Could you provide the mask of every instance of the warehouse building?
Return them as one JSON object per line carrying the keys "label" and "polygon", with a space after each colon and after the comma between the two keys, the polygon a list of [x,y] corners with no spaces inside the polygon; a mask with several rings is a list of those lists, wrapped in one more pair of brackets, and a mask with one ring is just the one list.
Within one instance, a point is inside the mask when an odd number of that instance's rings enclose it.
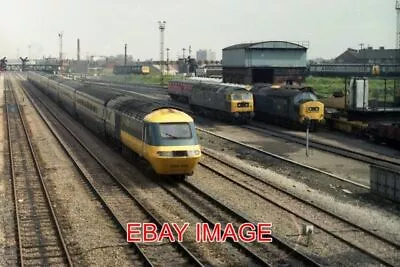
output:
{"label": "warehouse building", "polygon": [[291,82],[292,81],[302,82],[304,79],[304,74],[307,66],[307,47],[302,44],[298,44],[284,41],[265,41],[263,42],[238,44],[224,48],[223,53],[222,65],[223,69],[223,81],[226,82],[247,84],[262,83],[279,83],[285,81]]}

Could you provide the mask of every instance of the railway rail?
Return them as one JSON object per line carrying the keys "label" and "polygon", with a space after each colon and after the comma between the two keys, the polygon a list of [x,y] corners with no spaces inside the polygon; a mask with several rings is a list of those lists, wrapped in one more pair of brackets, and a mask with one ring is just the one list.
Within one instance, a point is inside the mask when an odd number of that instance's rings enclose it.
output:
{"label": "railway rail", "polygon": [[[244,145],[252,149],[255,149],[262,153],[290,162],[315,171],[318,171],[325,174],[340,180],[351,183],[354,185],[369,189],[369,187],[354,182],[323,171],[317,169],[303,164],[298,163],[293,161],[268,152],[257,149],[224,137],[215,134],[210,132],[203,129],[197,128],[201,131],[204,131],[210,134],[241,145]],[[182,193],[176,193],[176,188],[165,188],[167,191],[187,207],[195,212],[197,212],[198,216],[201,216],[203,220],[208,221],[208,223],[213,224],[212,220],[206,217],[197,210],[190,205],[187,201],[183,201],[182,197],[179,195]],[[366,251],[364,252],[382,263],[390,266],[394,266],[393,263],[383,260],[372,253]],[[214,203],[215,206],[218,206],[222,209],[229,209],[218,201],[214,199],[214,201],[209,198],[210,196],[206,197],[203,193],[203,197]],[[193,188],[193,186],[186,182],[184,184],[179,186],[186,187],[193,192],[195,191],[201,194],[198,188]],[[378,235],[373,237],[380,240],[377,242],[389,242],[389,241],[379,237]],[[255,254],[255,259],[261,262],[259,257],[255,253],[247,252],[249,254]],[[392,244],[395,249],[399,249],[399,244]],[[240,216],[236,211],[234,215],[233,214],[231,209],[231,216],[236,216]],[[318,265],[317,261],[312,263],[312,258],[310,262],[307,263],[311,264]],[[359,228],[357,229],[366,232],[366,229]],[[270,262],[264,262],[265,265],[270,265]],[[241,220],[249,221],[242,217]],[[352,227],[357,228],[357,225],[352,225]],[[373,233],[367,233],[372,236],[373,236]],[[313,207],[317,209],[319,207]],[[343,223],[349,223],[348,221]],[[304,257],[302,260],[305,261]],[[338,220],[341,218],[337,218]]]}
{"label": "railway rail", "polygon": [[[387,168],[400,170],[400,162],[393,159],[381,157],[368,153],[364,153],[352,150],[342,147],[332,145],[325,142],[321,142],[317,140],[309,140],[309,146],[317,149],[323,151],[349,158],[360,161],[368,164],[372,164],[383,167]],[[260,133],[266,134],[296,143],[303,145],[306,145],[306,139],[299,136],[281,131],[274,130],[256,122],[251,122],[250,125],[241,125],[240,127],[254,131]],[[367,186],[352,182],[351,180],[343,178],[336,176],[340,180],[359,185],[366,189],[370,188]],[[176,105],[184,109],[185,107],[185,112],[192,114],[192,112],[188,109],[180,103]],[[91,83],[104,86],[108,86],[112,83]],[[155,91],[165,93],[165,89],[161,89],[154,87]],[[137,89],[137,86],[131,85],[133,86],[122,86],[125,88],[133,88]],[[123,88],[118,84],[116,89]],[[124,90],[125,93],[131,93]]]}
{"label": "railway rail", "polygon": [[[50,114],[53,122],[59,125],[64,133],[63,136],[69,136],[68,145],[67,144],[50,123],[49,117],[45,116],[33,99],[33,94],[26,93],[32,104],[48,126],[50,130],[71,159],[79,172],[92,191],[101,202],[103,206],[108,212],[115,223],[126,236],[126,223],[138,220],[142,222],[150,222],[154,223],[161,229],[162,223],[139,198],[134,195],[103,162],[95,154],[65,123],[60,114],[51,109],[48,104],[37,95],[34,98],[46,109],[46,113]],[[178,265],[204,266],[202,262],[194,255],[181,243],[170,242],[161,246],[157,244],[153,246],[145,245],[138,243],[130,243],[134,248],[136,256],[133,261],[137,264],[142,264],[146,266],[157,266],[161,264]],[[93,159],[93,164],[90,168],[93,172],[97,173],[96,182],[89,176],[68,147],[72,147],[79,150],[80,154],[84,153],[89,157]],[[103,169],[104,175],[99,175],[98,169]],[[166,255],[162,259],[159,258],[160,255]],[[84,162],[88,165],[88,160]],[[103,183],[98,181],[103,179]]]}
{"label": "railway rail", "polygon": [[35,150],[33,146],[29,131],[23,113],[20,108],[11,83],[6,76],[5,85],[5,93],[9,157],[14,198],[17,239],[19,254],[19,263],[21,266],[28,265],[41,265],[50,266],[54,265],[69,266],[73,266],[73,262],[64,239],[64,235],[53,207],[53,203],[49,195],[42,173],[43,168],[40,164]]}
{"label": "railway rail", "polygon": [[[218,164],[211,164],[209,160],[198,163],[203,167],[236,185],[254,194],[264,200],[308,223],[313,225],[349,246],[358,250],[383,264],[390,266],[395,266],[399,258],[396,258],[400,249],[400,243],[389,239],[389,237],[384,237],[366,228],[354,223],[347,219],[327,210],[326,209],[299,197],[285,189],[279,187],[268,181],[250,173],[218,157],[203,149],[202,154]],[[295,209],[288,204],[294,202],[300,202],[301,206],[300,210],[311,212],[316,215],[308,218],[300,213],[297,203]],[[329,225],[335,225],[335,229],[346,229],[346,233],[336,232],[329,229]],[[356,239],[353,234],[352,237],[346,236],[349,232],[356,233]],[[244,181],[233,177],[237,176],[245,177]],[[265,188],[264,192],[268,190],[269,194],[262,193],[260,188]],[[381,256],[386,254],[392,257],[384,258]],[[229,170],[224,170],[226,166]],[[230,176],[226,174],[230,172]],[[368,244],[368,248],[364,247]],[[276,194],[271,193],[276,191]]]}
{"label": "railway rail", "polygon": [[260,153],[294,165],[294,166],[299,167],[328,176],[328,177],[344,182],[349,185],[354,186],[363,190],[367,193],[370,187],[360,183],[355,182],[349,179],[344,178],[326,171],[301,163],[279,155],[260,149],[255,147],[223,136],[201,128],[197,127],[198,130],[213,136],[227,141],[244,147],[248,149],[256,151]]}
{"label": "railway rail", "polygon": [[[180,183],[182,184],[171,186],[161,185],[165,190],[199,217],[210,225],[214,227],[217,222],[221,222],[223,224],[232,223],[237,226],[241,223],[249,223],[255,225],[257,225],[244,215],[224,204],[215,197],[210,195],[193,184],[187,181]],[[240,242],[234,242],[228,238],[228,242],[231,242],[247,254],[250,255],[259,262],[266,266],[275,266],[279,264],[291,266],[324,266],[315,259],[314,259],[305,253],[298,250],[294,247],[280,238],[271,234],[273,241],[269,246],[264,246],[259,243],[253,244],[249,243],[245,244]],[[201,212],[200,207],[192,203],[197,197],[192,195],[194,193],[201,197],[200,198],[199,202],[203,203],[204,207],[208,207]],[[211,211],[208,209],[212,206],[217,207],[217,209],[223,211],[220,215],[218,211]],[[208,210],[207,215],[204,213]]]}
{"label": "railway rail", "polygon": [[[332,145],[325,142],[321,142],[317,140],[309,140],[309,146],[317,149],[323,151],[335,154],[360,161],[368,164],[372,164],[383,167],[392,169],[396,169],[400,170],[400,161],[392,159],[380,157],[373,155],[352,150],[342,147]],[[292,134],[281,131],[279,131],[269,128],[267,128],[261,124],[252,122],[251,125],[246,125],[240,126],[246,129],[276,137],[296,143],[303,145],[306,145],[306,141],[304,137],[302,137]]]}
{"label": "railway rail", "polygon": [[[120,189],[114,189],[113,186],[114,184],[120,187],[132,198],[137,199],[134,201],[140,202],[129,189],[124,186],[108,167],[104,165],[98,157],[75,135],[71,130],[64,126],[63,126],[76,141],[79,142],[80,146],[84,147],[87,152],[92,155],[91,157],[95,158],[99,165],[105,170],[109,173],[109,175],[113,177],[113,182],[108,181],[107,184],[108,191],[111,185],[113,190],[114,191]],[[253,260],[255,264],[262,266],[271,266],[269,263],[262,259],[251,251],[245,247],[237,244],[231,240],[229,240],[233,245],[238,246],[240,250],[246,254],[249,258]],[[204,266],[202,262],[199,260],[192,254],[180,243],[173,243],[182,247],[183,247],[185,251],[193,257],[195,265]],[[161,223],[153,214],[153,220],[161,229]],[[194,210],[187,206],[183,203],[187,208],[198,215],[200,214],[198,211]],[[40,100],[39,100],[46,108],[50,112],[49,108],[47,104]],[[63,122],[54,115],[53,115],[58,122],[58,123],[63,124]],[[171,254],[167,254],[169,258],[175,258]],[[142,207],[145,208],[145,204],[141,204]],[[211,221],[204,220],[208,223]],[[203,219],[207,217],[199,217]],[[147,212],[151,214],[150,210]],[[139,218],[136,215],[135,218]],[[123,204],[126,205],[126,202]]]}
{"label": "railway rail", "polygon": [[[287,254],[294,254],[293,258],[296,258],[297,262],[301,262],[305,263],[305,266],[321,266],[320,264],[312,259],[306,255],[299,252],[295,249],[289,245],[279,239],[274,237],[277,244],[280,250],[285,250]],[[104,169],[112,176],[114,181],[111,185],[115,182],[121,187],[133,198],[135,198],[124,185],[120,184],[117,177],[112,174],[112,170],[109,170],[90,150],[72,131],[67,128],[65,128],[80,144],[89,153],[96,159],[103,169]],[[229,240],[233,245],[238,247],[242,251],[256,263],[262,266],[273,266],[270,262],[264,259],[263,259],[246,246]],[[160,185],[172,195],[180,202],[199,217],[204,221],[214,226],[214,222],[199,211],[194,208],[186,201],[182,200],[182,198],[172,192],[172,189],[167,187],[161,183]],[[162,224],[154,218],[154,219],[159,226]],[[49,109],[46,103],[40,102],[44,105]],[[62,121],[55,117],[57,119],[58,123],[62,123]],[[107,182],[107,187],[110,187],[110,182]],[[242,217],[239,218],[242,220],[249,221]],[[235,212],[236,216],[241,216],[236,213]],[[196,263],[201,264],[201,262],[199,261]],[[229,211],[233,212],[232,210]],[[224,208],[227,209],[227,207]]]}
{"label": "railway rail", "polygon": [[120,83],[103,80],[86,79],[84,82],[90,84],[102,86],[112,86],[117,87],[122,89],[127,88],[134,88],[136,89],[142,87],[148,90],[151,89],[154,93],[154,91],[160,93],[165,94],[166,92],[166,88],[164,87],[152,85],[140,84],[130,84]]}
{"label": "railway rail", "polygon": [[[369,164],[375,164],[375,165],[393,169],[400,169],[400,162],[393,159],[386,158],[375,156],[371,154],[359,152],[340,147],[313,140],[308,144],[312,147],[337,155],[357,160]],[[246,147],[257,150],[257,151],[292,164],[299,167],[326,175],[332,178],[343,182],[364,190],[370,190],[370,186],[340,176],[296,161],[280,156],[276,154],[255,148],[234,140],[228,139],[201,128],[202,127],[197,127],[198,130],[202,131]],[[252,122],[251,125],[246,125],[238,126],[246,129],[280,138],[301,144],[305,144],[306,141],[303,138],[280,131],[265,128],[262,124]],[[193,116],[195,116],[191,110],[187,108],[187,106],[180,103],[174,103],[175,105]],[[114,89],[124,93],[135,94],[134,92],[124,90],[113,85]],[[137,89],[137,86],[132,85],[124,87],[128,88],[133,88]],[[160,89],[156,88],[156,92],[160,91]],[[108,85],[106,82],[104,86]]]}

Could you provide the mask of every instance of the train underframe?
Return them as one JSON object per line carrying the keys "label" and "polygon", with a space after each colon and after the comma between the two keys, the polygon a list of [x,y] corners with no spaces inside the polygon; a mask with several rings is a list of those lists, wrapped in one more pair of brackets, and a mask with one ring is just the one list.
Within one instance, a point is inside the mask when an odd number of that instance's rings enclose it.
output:
{"label": "train underframe", "polygon": [[245,124],[247,123],[253,118],[254,114],[253,112],[230,112],[212,109],[196,105],[190,104],[190,108],[195,114],[202,115],[209,118],[213,118],[218,120],[231,122],[241,124]]}
{"label": "train underframe", "polygon": [[260,121],[264,122],[268,124],[272,124],[295,130],[300,130],[305,131],[308,125],[310,132],[314,132],[318,131],[319,126],[320,127],[321,123],[316,120],[304,121],[289,119],[288,118],[274,115],[270,115],[269,113],[261,112],[257,112],[255,115],[254,119]]}
{"label": "train underframe", "polygon": [[169,95],[171,98],[171,99],[179,102],[186,103],[186,104],[189,103],[189,98],[186,96],[177,95],[173,94],[169,94]]}
{"label": "train underframe", "polygon": [[366,138],[378,144],[382,144],[383,143],[394,148],[400,148],[400,124],[398,116],[394,114],[377,117],[378,116],[367,116],[370,114],[364,114],[364,118],[362,119],[351,114],[350,115],[338,112],[333,114],[326,114],[325,117],[327,127],[331,130],[335,130],[361,138]]}

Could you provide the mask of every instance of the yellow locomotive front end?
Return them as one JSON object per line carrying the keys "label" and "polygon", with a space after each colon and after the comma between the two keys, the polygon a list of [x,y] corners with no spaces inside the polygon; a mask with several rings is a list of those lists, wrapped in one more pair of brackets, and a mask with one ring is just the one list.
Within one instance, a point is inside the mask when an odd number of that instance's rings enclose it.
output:
{"label": "yellow locomotive front end", "polygon": [[304,103],[303,102],[300,106],[299,111],[299,122],[301,123],[305,123],[308,119],[311,123],[315,124],[322,123],[324,119],[324,105],[322,102],[318,101],[309,101]]}
{"label": "yellow locomotive front end", "polygon": [[150,67],[148,66],[143,66],[141,67],[142,69],[141,73],[142,71],[142,74],[149,74],[150,72]]}
{"label": "yellow locomotive front end", "polygon": [[227,96],[228,100],[230,103],[230,112],[234,114],[234,117],[238,119],[249,120],[253,118],[254,116],[254,106],[253,97],[251,93],[247,92],[236,92],[232,93]]}
{"label": "yellow locomotive front end", "polygon": [[158,174],[165,175],[192,175],[196,166],[200,160],[201,154],[200,145],[195,145],[193,146],[181,146],[177,147],[171,146],[148,147],[147,154],[154,169]]}
{"label": "yellow locomotive front end", "polygon": [[200,160],[201,154],[201,150],[198,141],[195,126],[192,118],[188,115],[180,111],[173,109],[161,109],[145,117],[145,130],[144,134],[145,138],[143,153],[145,158],[151,163],[155,172],[161,175],[192,175],[196,166]]}

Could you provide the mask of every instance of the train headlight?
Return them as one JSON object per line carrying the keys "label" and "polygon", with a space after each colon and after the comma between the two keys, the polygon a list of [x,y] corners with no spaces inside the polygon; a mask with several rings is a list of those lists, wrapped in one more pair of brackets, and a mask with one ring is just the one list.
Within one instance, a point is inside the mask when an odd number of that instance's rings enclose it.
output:
{"label": "train headlight", "polygon": [[319,107],[308,107],[308,111],[311,112],[318,112],[319,111]]}
{"label": "train headlight", "polygon": [[157,155],[163,157],[171,157],[173,156],[173,152],[171,151],[157,151]]}
{"label": "train headlight", "polygon": [[188,149],[187,154],[189,157],[198,156],[200,155],[200,150],[189,150]]}

